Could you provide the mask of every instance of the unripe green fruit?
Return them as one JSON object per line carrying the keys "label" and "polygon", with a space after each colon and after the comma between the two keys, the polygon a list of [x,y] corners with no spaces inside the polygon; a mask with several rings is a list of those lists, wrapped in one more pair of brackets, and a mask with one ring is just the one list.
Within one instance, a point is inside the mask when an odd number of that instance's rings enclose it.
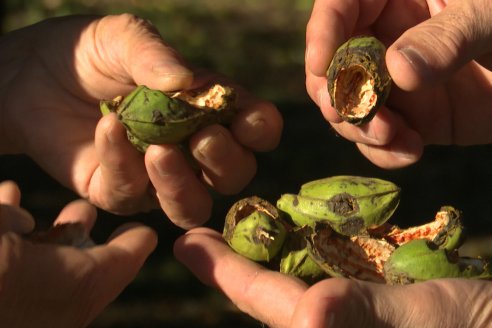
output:
{"label": "unripe green fruit", "polygon": [[400,188],[390,182],[378,179],[353,176],[341,176],[314,181],[302,186],[299,195],[289,194],[284,194],[277,202],[278,209],[288,214],[297,227],[307,225],[313,227],[316,222],[322,221],[327,223],[337,232],[344,235],[354,235],[362,233],[368,229],[376,227],[387,221],[395,211],[399,203]]}
{"label": "unripe green fruit", "polygon": [[324,270],[314,261],[309,253],[307,245],[307,240],[312,233],[312,229],[308,227],[295,227],[289,234],[282,250],[280,265],[280,272],[294,276],[301,279],[307,283],[311,284],[327,276]]}
{"label": "unripe green fruit", "polygon": [[257,197],[250,197],[236,202],[230,209],[226,218],[226,223],[224,227],[223,238],[230,246],[234,250],[238,253],[254,261],[263,261],[268,262],[278,254],[284,243],[287,232],[283,222],[278,218],[278,213],[274,207],[266,201]]}
{"label": "unripe green fruit", "polygon": [[386,262],[384,266],[384,273],[386,281],[390,284],[404,284],[440,278],[464,278],[487,279],[492,278],[492,273],[487,262],[477,258],[468,258],[460,257],[456,251],[450,251],[439,247],[430,241],[423,239],[417,239],[409,242],[401,246],[395,250]]}
{"label": "unripe green fruit", "polygon": [[179,144],[203,127],[214,123],[229,124],[235,114],[235,94],[233,88],[215,85],[207,90],[180,92],[172,95],[156,90],[152,90],[145,86],[138,86],[129,94],[125,97],[118,97],[112,100],[103,100],[100,104],[100,108],[103,115],[114,111],[118,116],[118,118],[127,130],[128,138],[138,150],[145,151],[149,144]]}

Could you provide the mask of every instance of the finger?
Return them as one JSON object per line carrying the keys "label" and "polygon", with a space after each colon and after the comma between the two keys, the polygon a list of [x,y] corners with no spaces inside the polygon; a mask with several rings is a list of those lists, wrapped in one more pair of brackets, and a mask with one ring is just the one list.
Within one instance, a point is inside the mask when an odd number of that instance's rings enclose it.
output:
{"label": "finger", "polygon": [[97,208],[85,200],[81,199],[71,202],[64,207],[59,214],[54,222],[54,225],[69,223],[79,223],[83,224],[86,232],[89,233],[92,229],[96,221],[97,215]]}
{"label": "finger", "polygon": [[20,234],[25,234],[30,232],[34,229],[35,223],[34,219],[30,213],[24,209],[19,207],[20,203],[21,195],[20,189],[16,183],[12,181],[4,181],[0,183],[0,234],[10,231]]}
{"label": "finger", "polygon": [[105,290],[97,299],[92,300],[94,303],[105,304],[114,299],[135,277],[147,258],[155,248],[157,244],[157,235],[155,231],[148,227],[135,223],[128,223],[118,228],[110,237],[105,245],[87,249],[87,253],[92,257],[100,273],[95,278],[95,285],[94,290]]}
{"label": "finger", "polygon": [[384,8],[388,0],[351,0],[347,1],[327,0],[317,0],[314,4],[311,16],[307,25],[306,32],[306,62],[307,72],[317,76],[324,76],[328,67],[330,61],[334,54],[335,50],[357,30],[362,30],[366,29],[373,24]]}
{"label": "finger", "polygon": [[[436,15],[424,22],[408,30],[393,44],[389,47],[386,57],[388,68],[393,79],[398,86],[405,90],[414,90],[429,85],[434,85],[446,80],[454,73],[471,60],[477,58],[481,58],[492,50],[492,34],[488,28],[492,22],[492,8],[487,0],[477,1],[450,1],[446,7]],[[439,11],[433,7],[432,11]]]}
{"label": "finger", "polygon": [[317,76],[324,76],[328,67],[330,61],[339,45],[351,35],[355,27],[359,12],[359,1],[355,0],[345,1],[323,0],[317,0],[314,4],[311,16],[308,22],[306,30],[306,51],[305,56],[307,73]]}
{"label": "finger", "polygon": [[375,145],[380,146],[389,144],[394,138],[397,132],[397,128],[401,125],[397,116],[386,107],[382,107],[370,122],[361,126],[357,126],[344,122],[338,124],[334,123],[332,125],[335,130],[341,135],[347,139],[354,142],[370,145]]}
{"label": "finger", "polygon": [[[164,43],[157,30],[147,21],[129,14],[113,16],[107,16],[101,19],[95,32],[96,41],[99,46],[98,51],[100,60],[97,64],[105,75],[119,79],[123,82],[131,82],[145,85],[150,88],[165,91],[170,91],[184,89],[191,85],[193,78],[192,72],[184,65],[184,61],[174,49]],[[115,39],[115,31],[121,31]],[[123,69],[126,74],[121,74]]]}
{"label": "finger", "polygon": [[331,100],[330,96],[328,92],[327,83],[327,79],[325,76],[321,77],[306,73],[306,88],[308,93],[311,98],[316,104],[320,109],[323,116],[328,122],[335,123],[339,123],[343,121],[331,105]]}
{"label": "finger", "polygon": [[142,156],[127,139],[125,129],[121,123],[117,119],[115,114],[112,114],[103,116],[96,127],[95,142],[96,151],[100,164],[94,173],[91,179],[89,189],[90,200],[94,203],[108,211],[119,214],[132,214],[141,211],[146,211],[155,206],[152,198],[149,192],[149,182]]}
{"label": "finger", "polygon": [[251,152],[238,144],[227,129],[219,125],[213,125],[205,128],[193,135],[190,141],[190,149],[202,168],[205,180],[217,191],[224,194],[233,194],[237,193],[247,185],[256,173],[256,161],[254,156]]}
{"label": "finger", "polygon": [[220,289],[243,311],[272,327],[288,327],[293,311],[298,300],[306,289],[306,285],[302,282],[281,273],[267,270],[258,264],[250,261],[232,251],[223,241],[220,234],[205,228],[199,228],[190,231],[176,241],[174,251],[177,259],[187,266],[202,282]]}
{"label": "finger", "polygon": [[277,108],[271,103],[250,98],[247,100],[242,100],[238,101],[241,110],[237,113],[231,126],[231,130],[235,137],[242,145],[255,151],[269,151],[274,149],[279,144],[283,127],[283,120]]}
{"label": "finger", "polygon": [[21,196],[21,192],[17,184],[13,181],[4,181],[0,183],[0,203],[3,204],[14,206],[19,206],[20,204]]}
{"label": "finger", "polygon": [[417,162],[422,155],[424,146],[422,139],[418,133],[409,128],[401,127],[391,142],[385,145],[381,146],[367,144],[357,143],[357,146],[362,154],[372,162],[382,168],[389,169],[394,169],[407,166]]}
{"label": "finger", "polygon": [[306,47],[305,60],[306,86],[308,93],[313,100],[320,108],[325,118],[330,122],[337,123],[341,121],[337,114],[331,106],[327,88],[326,72],[336,50],[345,41],[357,30],[367,30],[368,26],[373,23],[380,14],[386,4],[387,0],[352,0],[348,1],[326,0],[317,0],[314,4],[311,16],[307,25],[306,32]]}
{"label": "finger", "polygon": [[[482,309],[476,309],[476,304],[480,304],[485,297],[477,294],[478,288],[486,288],[486,282],[472,282],[464,280],[437,280],[424,283],[402,286],[393,286],[360,282],[346,279],[327,279],[310,288],[304,295],[295,310],[291,327],[361,327],[374,328],[383,326],[394,327],[469,327],[469,322],[484,321]],[[465,305],[458,300],[465,296],[468,297],[477,295],[477,299]],[[465,290],[470,287],[470,291]]]}
{"label": "finger", "polygon": [[34,229],[35,223],[34,219],[29,212],[22,208],[15,206],[0,204],[0,234],[8,232],[13,232],[19,234],[25,234],[30,232]]}
{"label": "finger", "polygon": [[204,184],[198,179],[194,170],[193,170],[181,151],[177,146],[169,145],[151,145],[147,150],[145,157],[145,161],[148,174],[156,191],[160,205],[171,221],[178,226],[187,229],[194,227],[203,223],[210,217],[212,206],[212,200]]}
{"label": "finger", "polygon": [[338,116],[331,106],[327,89],[327,81],[325,76],[330,62],[337,48],[347,39],[354,29],[358,13],[358,1],[341,1],[317,0],[314,4],[311,16],[307,25],[306,34],[305,68],[306,78],[306,88],[311,98],[318,106],[327,120],[331,122],[339,122],[340,120]]}

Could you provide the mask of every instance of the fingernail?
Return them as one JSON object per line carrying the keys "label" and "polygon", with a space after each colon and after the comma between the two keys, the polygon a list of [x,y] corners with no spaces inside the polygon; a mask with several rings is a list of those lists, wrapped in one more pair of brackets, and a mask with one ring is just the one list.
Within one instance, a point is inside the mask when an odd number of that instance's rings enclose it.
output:
{"label": "fingernail", "polygon": [[25,209],[8,205],[0,204],[2,216],[4,217],[0,231],[1,230],[11,231],[15,233],[22,234],[31,232],[34,228],[35,224],[34,220],[30,213]]}
{"label": "fingernail", "polygon": [[178,162],[180,158],[181,154],[175,154],[180,151],[174,147],[167,147],[163,148],[156,150],[149,148],[148,152],[151,151],[159,151],[159,153],[155,155],[149,155],[153,157],[152,164],[159,176],[163,178],[176,175],[180,173],[182,167],[182,163]]}
{"label": "fingernail", "polygon": [[407,135],[406,137],[401,139],[398,144],[393,146],[391,150],[396,157],[413,162],[414,161],[421,156],[422,148],[422,143],[418,135]]}
{"label": "fingernail", "polygon": [[330,101],[327,96],[328,94],[326,90],[320,89],[317,93],[317,98],[318,105],[320,108],[324,108],[325,107],[325,103],[328,102],[326,105],[331,105]]}
{"label": "fingernail", "polygon": [[119,138],[115,138],[113,130],[114,130],[113,127],[111,127],[107,129],[105,135],[107,140],[110,145],[115,146],[113,145],[117,144],[117,139]]}
{"label": "fingernail", "polygon": [[309,44],[306,47],[305,58],[305,62],[308,67],[309,71],[312,72],[311,67],[311,62],[310,58],[311,54],[311,49],[312,49]]}
{"label": "fingernail", "polygon": [[422,78],[426,80],[430,77],[431,73],[429,69],[428,63],[424,56],[416,49],[412,47],[403,47],[398,50],[399,52],[412,67],[417,74]]}
{"label": "fingernail", "polygon": [[198,143],[197,148],[197,152],[199,157],[208,161],[212,160],[212,161],[216,162],[225,159],[229,153],[230,148],[230,144],[229,139],[224,133],[220,131],[203,139]]}
{"label": "fingernail", "polygon": [[324,327],[327,328],[334,328],[335,326],[335,317],[333,313],[325,313],[325,323]]}
{"label": "fingernail", "polygon": [[193,73],[179,62],[170,60],[171,61],[165,61],[156,63],[152,66],[152,70],[155,74],[159,76],[172,77],[189,77],[193,75]]}
{"label": "fingernail", "polygon": [[264,119],[257,117],[249,118],[249,116],[246,120],[248,124],[248,133],[244,133],[242,140],[244,144],[251,145],[257,144],[266,138],[264,133],[268,127],[267,123]]}
{"label": "fingernail", "polygon": [[372,144],[377,145],[380,143],[378,138],[377,137],[373,128],[367,127],[361,127],[360,131],[360,135],[368,142]]}
{"label": "fingernail", "polygon": [[105,136],[109,144],[113,146],[117,145],[122,142],[120,141],[127,137],[123,137],[123,133],[121,133],[120,129],[124,129],[123,127],[117,118],[116,114],[115,113],[111,113],[107,115],[112,117],[112,121],[107,121],[107,127],[105,132]]}

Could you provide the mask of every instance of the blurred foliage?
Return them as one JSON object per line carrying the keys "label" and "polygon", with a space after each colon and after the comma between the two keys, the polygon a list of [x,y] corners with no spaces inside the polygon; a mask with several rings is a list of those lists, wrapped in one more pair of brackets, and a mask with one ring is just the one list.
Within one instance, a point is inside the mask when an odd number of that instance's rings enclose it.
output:
{"label": "blurred foliage", "polygon": [[[296,192],[302,183],[326,176],[345,174],[375,176],[393,181],[402,187],[402,199],[393,221],[404,226],[428,221],[441,206],[451,204],[462,210],[465,215],[465,224],[471,235],[490,235],[492,206],[490,199],[492,149],[490,145],[471,147],[428,147],[421,161],[417,164],[405,169],[386,171],[374,166],[361,155],[353,144],[336,136],[306,95],[304,83],[304,65],[305,28],[313,0],[70,0],[0,0],[2,23],[1,28],[4,33],[50,17],[71,14],[113,14],[127,12],[136,14],[153,22],[167,42],[179,51],[191,64],[226,74],[252,91],[275,102],[284,116],[285,126],[281,145],[273,152],[257,154],[258,170],[256,177],[246,189],[238,195],[228,197],[215,195],[213,214],[208,226],[220,230],[226,210],[239,198],[255,194],[274,202],[282,192]],[[127,218],[118,217],[101,211],[92,236],[96,241],[103,242],[114,228],[125,221],[139,220],[155,228],[159,234],[159,245],[137,278],[93,324],[92,328],[126,327],[261,327],[260,323],[239,312],[222,294],[202,285],[184,268],[174,260],[172,253],[173,241],[184,232],[172,225],[161,211]],[[40,227],[48,225],[61,208],[70,200],[77,197],[48,176],[28,158],[20,156],[3,156],[0,162],[0,180],[12,179],[18,182],[23,192],[22,205],[34,214]]]}
{"label": "blurred foliage", "polygon": [[304,61],[305,27],[313,0],[267,0],[247,0],[239,2],[228,0],[36,0],[1,0],[5,2],[7,15],[3,24],[3,31],[8,31],[28,25],[49,17],[71,14],[116,14],[125,12],[135,14],[152,22],[158,29],[166,42],[174,47],[192,64],[225,74],[259,95],[277,100],[306,100],[304,85]]}

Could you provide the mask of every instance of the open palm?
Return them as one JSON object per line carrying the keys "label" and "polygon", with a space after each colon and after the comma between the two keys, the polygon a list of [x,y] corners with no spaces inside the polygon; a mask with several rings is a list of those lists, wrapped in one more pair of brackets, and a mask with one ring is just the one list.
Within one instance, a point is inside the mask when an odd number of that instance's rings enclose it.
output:
{"label": "open palm", "polygon": [[239,309],[265,323],[270,327],[280,328],[323,327],[365,327],[369,328],[388,327],[484,327],[489,325],[492,312],[489,300],[492,293],[492,284],[488,281],[468,279],[439,279],[408,285],[393,286],[342,278],[333,278],[325,279],[311,286],[294,277],[268,269],[234,252],[224,241],[220,234],[207,228],[195,228],[177,240],[174,248],[175,254],[201,281],[222,291]]}

